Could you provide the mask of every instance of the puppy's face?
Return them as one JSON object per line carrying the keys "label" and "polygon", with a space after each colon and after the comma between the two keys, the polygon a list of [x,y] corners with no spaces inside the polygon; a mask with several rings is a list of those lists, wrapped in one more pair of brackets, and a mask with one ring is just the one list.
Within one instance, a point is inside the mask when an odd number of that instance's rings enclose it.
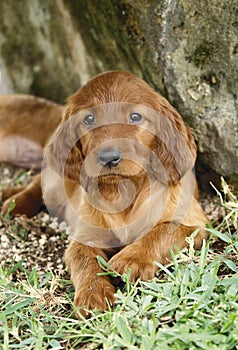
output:
{"label": "puppy's face", "polygon": [[69,98],[69,102],[61,125],[50,147],[50,163],[61,175],[77,183],[83,183],[82,178],[95,179],[99,182],[108,183],[113,183],[122,178],[137,178],[151,173],[160,182],[170,184],[176,184],[185,173],[192,168],[195,158],[195,145],[190,131],[184,124],[181,118],[165,99],[159,95],[143,81],[130,73],[113,71],[101,74],[90,81],[81,89]]}
{"label": "puppy's face", "polygon": [[155,113],[152,109],[142,105],[127,103],[113,102],[96,106],[80,111],[75,115],[71,117],[71,124],[78,142],[76,146],[81,154],[82,160],[82,173],[88,177],[93,178],[97,178],[99,182],[110,182],[120,178],[120,177],[127,178],[142,176],[149,169],[151,153],[155,139],[155,133],[158,128]]}

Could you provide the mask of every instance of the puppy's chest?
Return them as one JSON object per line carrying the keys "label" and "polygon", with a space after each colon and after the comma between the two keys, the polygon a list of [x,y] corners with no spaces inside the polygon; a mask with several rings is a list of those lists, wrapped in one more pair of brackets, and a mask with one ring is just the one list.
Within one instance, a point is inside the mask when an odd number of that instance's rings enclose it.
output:
{"label": "puppy's chest", "polygon": [[77,225],[74,226],[74,233],[82,242],[82,236],[84,243],[90,245],[99,246],[108,248],[114,245],[114,244],[125,245],[132,243],[140,238],[152,229],[159,220],[163,212],[164,205],[160,205],[162,199],[158,192],[152,196],[140,198],[121,211],[111,204],[108,210],[101,210],[84,199],[81,203],[78,214]]}
{"label": "puppy's chest", "polygon": [[104,198],[100,196],[95,196],[90,193],[81,192],[81,204],[79,210],[79,215],[88,219],[91,217],[92,222],[97,225],[104,227],[116,229],[125,225],[129,225],[134,227],[141,224],[143,220],[147,222],[158,220],[163,213],[165,209],[168,198],[168,193],[166,187],[162,186],[158,183],[152,183],[150,187],[141,188],[140,191],[133,193],[126,188],[121,192],[121,196],[113,201],[108,201]]}
{"label": "puppy's chest", "polygon": [[110,211],[105,209],[101,210],[96,206],[92,206],[87,203],[83,204],[79,211],[79,216],[84,220],[92,225],[99,227],[106,228],[111,230],[120,228],[130,224],[133,221],[141,215],[142,208],[135,208],[131,206],[123,210],[118,209],[112,205],[110,205]]}

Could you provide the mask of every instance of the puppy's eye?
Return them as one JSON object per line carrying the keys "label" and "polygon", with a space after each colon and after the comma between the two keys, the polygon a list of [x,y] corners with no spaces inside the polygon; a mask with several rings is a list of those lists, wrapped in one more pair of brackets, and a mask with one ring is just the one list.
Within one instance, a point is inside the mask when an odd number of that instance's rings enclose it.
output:
{"label": "puppy's eye", "polygon": [[138,113],[131,113],[130,115],[129,122],[132,123],[140,123],[143,119],[143,117]]}
{"label": "puppy's eye", "polygon": [[83,121],[85,125],[91,125],[95,124],[95,116],[92,114],[88,114],[84,119]]}

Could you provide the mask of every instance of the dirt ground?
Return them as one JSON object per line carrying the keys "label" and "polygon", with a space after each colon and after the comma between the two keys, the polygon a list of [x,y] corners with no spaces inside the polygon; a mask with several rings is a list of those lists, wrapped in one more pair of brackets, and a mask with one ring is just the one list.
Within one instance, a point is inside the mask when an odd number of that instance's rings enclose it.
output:
{"label": "dirt ground", "polygon": [[[0,238],[1,242],[0,249],[0,262],[8,265],[23,260],[22,266],[30,271],[35,267],[39,272],[52,271],[59,276],[65,273],[65,269],[63,259],[64,252],[68,242],[68,228],[65,222],[58,222],[57,218],[51,218],[44,208],[40,213],[31,219],[29,219],[23,216],[7,219],[0,215]],[[10,186],[23,186],[29,182],[34,174],[33,172],[13,167],[13,166],[2,164],[0,166],[0,188],[4,188]]]}

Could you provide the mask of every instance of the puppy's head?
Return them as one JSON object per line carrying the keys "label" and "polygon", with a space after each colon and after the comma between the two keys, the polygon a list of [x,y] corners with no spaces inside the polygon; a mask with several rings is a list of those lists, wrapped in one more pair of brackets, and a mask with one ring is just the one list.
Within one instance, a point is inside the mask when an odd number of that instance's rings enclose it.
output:
{"label": "puppy's head", "polygon": [[95,179],[100,182],[107,183],[113,183],[121,178],[137,178],[149,174],[162,183],[176,184],[186,172],[192,168],[194,164],[196,152],[194,141],[190,130],[186,127],[178,113],[171,107],[169,103],[143,81],[131,73],[119,71],[109,71],[95,77],[69,98],[63,119],[48,148],[48,160],[53,168],[61,175],[77,183],[83,183],[82,178]]}

